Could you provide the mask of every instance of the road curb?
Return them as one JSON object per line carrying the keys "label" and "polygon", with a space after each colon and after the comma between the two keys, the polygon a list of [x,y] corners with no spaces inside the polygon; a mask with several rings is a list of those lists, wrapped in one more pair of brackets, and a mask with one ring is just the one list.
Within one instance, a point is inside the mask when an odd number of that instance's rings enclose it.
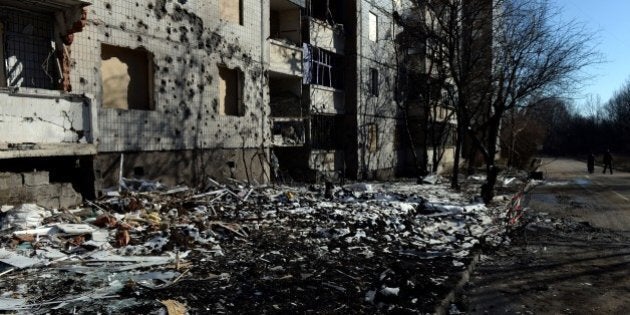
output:
{"label": "road curb", "polygon": [[463,288],[469,281],[471,274],[475,271],[476,266],[480,259],[482,251],[477,249],[472,255],[472,259],[470,263],[464,271],[462,271],[461,276],[457,283],[445,297],[441,301],[435,308],[433,313],[439,315],[443,315],[448,314],[450,306],[456,299],[461,293]]}

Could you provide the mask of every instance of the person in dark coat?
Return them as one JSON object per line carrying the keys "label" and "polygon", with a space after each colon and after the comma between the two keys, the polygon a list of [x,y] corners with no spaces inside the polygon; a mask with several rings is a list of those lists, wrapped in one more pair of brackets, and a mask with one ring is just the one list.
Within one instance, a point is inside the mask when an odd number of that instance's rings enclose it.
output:
{"label": "person in dark coat", "polygon": [[594,154],[592,152],[588,154],[587,167],[588,171],[591,175],[594,171],[594,168],[595,158]]}
{"label": "person in dark coat", "polygon": [[607,168],[609,168],[610,172],[610,174],[613,174],[612,167],[612,157],[609,149],[604,153],[603,162],[604,166],[603,173],[605,173]]}

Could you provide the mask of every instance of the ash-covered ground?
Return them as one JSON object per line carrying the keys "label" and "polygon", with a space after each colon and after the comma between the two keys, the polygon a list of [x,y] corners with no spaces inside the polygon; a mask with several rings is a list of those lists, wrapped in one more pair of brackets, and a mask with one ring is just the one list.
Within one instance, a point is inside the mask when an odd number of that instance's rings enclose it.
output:
{"label": "ash-covered ground", "polygon": [[[34,314],[57,313],[167,314],[230,313],[432,313],[459,279],[476,249],[484,244],[501,242],[505,226],[505,198],[498,197],[495,205],[487,207],[473,197],[481,182],[471,179],[467,182],[468,192],[457,193],[446,188],[448,183],[433,182],[419,185],[409,182],[381,183],[355,183],[334,189],[332,196],[321,186],[252,186],[236,182],[226,185],[213,182],[201,190],[184,187],[163,187],[159,183],[129,180],[121,192],[110,192],[105,198],[71,210],[44,209],[35,205],[4,206],[0,217],[2,241],[0,252],[0,310]],[[516,181],[511,179],[504,182],[514,185]]]}

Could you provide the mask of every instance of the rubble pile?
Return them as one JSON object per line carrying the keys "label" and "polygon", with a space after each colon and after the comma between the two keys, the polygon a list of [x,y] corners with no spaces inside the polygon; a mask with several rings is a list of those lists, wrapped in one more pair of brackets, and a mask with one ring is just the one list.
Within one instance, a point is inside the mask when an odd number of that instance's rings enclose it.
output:
{"label": "rubble pile", "polygon": [[417,185],[408,183],[352,184],[325,192],[323,187],[251,186],[235,181],[225,185],[213,181],[202,191],[181,187],[167,188],[155,182],[126,180],[121,192],[113,191],[100,200],[72,210],[45,209],[36,205],[4,206],[0,215],[0,310],[39,314],[52,313],[143,313],[147,314],[296,312],[305,313],[366,312],[431,312],[452,286],[471,258],[471,252],[483,242],[499,242],[502,230],[502,206],[490,208],[470,200],[470,196],[449,191],[436,179],[432,185]]}

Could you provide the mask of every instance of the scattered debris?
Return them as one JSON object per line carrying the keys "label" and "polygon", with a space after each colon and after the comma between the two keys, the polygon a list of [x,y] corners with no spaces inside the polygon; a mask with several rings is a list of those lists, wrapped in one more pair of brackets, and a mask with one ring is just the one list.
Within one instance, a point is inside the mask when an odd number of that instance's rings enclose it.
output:
{"label": "scattered debris", "polygon": [[170,315],[185,315],[186,313],[186,309],[185,305],[177,301],[173,300],[165,300],[160,302],[167,308],[167,314]]}
{"label": "scattered debris", "polygon": [[[202,191],[182,187],[168,188],[156,182],[123,179],[120,192],[111,190],[102,200],[86,203],[85,207],[67,211],[50,211],[34,205],[23,205],[15,208],[3,207],[0,258],[1,291],[14,293],[0,297],[0,309],[44,314],[50,309],[89,313],[154,313],[166,309],[168,314],[203,313],[231,313],[251,309],[273,312],[363,312],[429,310],[454,281],[476,246],[501,242],[503,202],[489,208],[480,203],[470,203],[471,195],[449,191],[438,177],[432,177],[429,185],[406,183],[356,183],[343,186],[280,187],[252,186],[236,181],[226,184],[213,181]],[[30,289],[21,291],[17,287],[26,285]]]}

